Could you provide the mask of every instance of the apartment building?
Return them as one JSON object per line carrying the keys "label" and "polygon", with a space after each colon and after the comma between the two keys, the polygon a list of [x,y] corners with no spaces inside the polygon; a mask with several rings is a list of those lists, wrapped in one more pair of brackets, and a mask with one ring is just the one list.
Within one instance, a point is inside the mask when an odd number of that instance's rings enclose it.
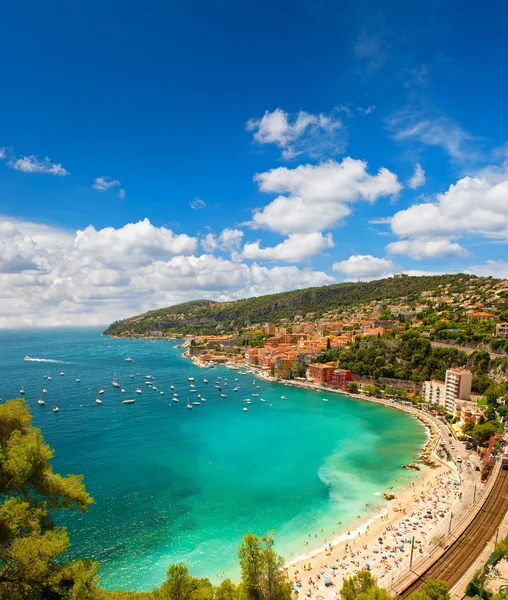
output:
{"label": "apartment building", "polygon": [[472,373],[466,369],[458,368],[447,369],[445,381],[446,390],[445,407],[448,412],[454,415],[456,414],[456,402],[458,399],[463,400],[469,400],[471,395]]}
{"label": "apartment building", "polygon": [[498,323],[496,326],[496,337],[507,338],[508,338],[508,323]]}
{"label": "apartment building", "polygon": [[423,399],[426,404],[436,404],[445,407],[446,389],[446,383],[438,380],[432,380],[430,381],[425,381],[422,387]]}

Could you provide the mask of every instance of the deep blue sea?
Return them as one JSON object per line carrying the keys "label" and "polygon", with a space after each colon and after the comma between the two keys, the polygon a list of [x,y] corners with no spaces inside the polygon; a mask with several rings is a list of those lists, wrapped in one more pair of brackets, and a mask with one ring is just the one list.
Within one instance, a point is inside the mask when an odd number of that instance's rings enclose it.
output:
{"label": "deep blue sea", "polygon": [[[163,581],[169,563],[184,562],[194,575],[207,576],[215,583],[222,572],[238,577],[236,550],[248,530],[261,534],[275,529],[278,551],[288,560],[307,553],[358,524],[357,515],[364,517],[384,506],[383,492],[405,485],[414,475],[400,466],[415,459],[427,433],[418,421],[398,411],[341,396],[265,382],[226,368],[200,369],[184,358],[175,341],[122,340],[101,336],[101,329],[56,329],[44,330],[0,331],[0,398],[17,398],[22,387],[34,421],[55,451],[54,469],[62,474],[83,473],[86,487],[96,501],[85,515],[70,512],[59,519],[68,529],[72,546],[71,557],[85,557],[100,561],[101,584],[109,589],[149,590]],[[186,400],[197,401],[200,393],[207,401],[189,411]],[[44,408],[37,403],[38,391],[45,387]],[[152,375],[156,391],[145,384],[145,375]],[[115,375],[126,392],[111,386]],[[195,377],[196,392],[191,393],[188,378]],[[172,402],[173,384],[181,402]],[[122,404],[125,398],[135,398],[135,404]],[[213,386],[217,380],[222,383],[222,393]],[[25,354],[40,360],[24,361]]]}

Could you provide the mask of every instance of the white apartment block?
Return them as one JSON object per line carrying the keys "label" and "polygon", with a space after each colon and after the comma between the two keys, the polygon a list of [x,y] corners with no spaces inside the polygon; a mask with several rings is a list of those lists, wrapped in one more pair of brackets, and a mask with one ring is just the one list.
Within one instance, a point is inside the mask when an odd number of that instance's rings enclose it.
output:
{"label": "white apartment block", "polygon": [[437,404],[445,408],[446,412],[455,415],[456,413],[456,400],[469,400],[471,392],[472,375],[470,371],[460,368],[453,368],[446,371],[446,377],[445,382],[434,380],[424,382],[422,388],[423,394],[423,398],[426,403]]}
{"label": "white apartment block", "polygon": [[441,406],[445,407],[446,390],[446,386],[444,382],[437,380],[433,380],[429,381],[425,381],[422,388],[423,394],[423,399],[425,403],[430,404],[437,404]]}
{"label": "white apartment block", "polygon": [[456,414],[456,399],[469,400],[471,395],[472,373],[466,369],[458,368],[447,369],[445,383],[446,389],[445,408],[448,412],[454,415]]}

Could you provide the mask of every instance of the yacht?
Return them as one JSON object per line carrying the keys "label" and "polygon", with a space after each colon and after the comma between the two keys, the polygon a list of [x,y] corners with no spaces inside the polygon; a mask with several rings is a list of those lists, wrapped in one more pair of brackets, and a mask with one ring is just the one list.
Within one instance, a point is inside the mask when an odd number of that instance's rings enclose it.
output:
{"label": "yacht", "polygon": [[170,389],[175,390],[175,386],[173,384],[172,386],[171,384]]}
{"label": "yacht", "polygon": [[262,402],[265,402],[265,399],[264,398],[260,398],[261,403]]}
{"label": "yacht", "polygon": [[42,391],[45,395],[46,394],[48,393],[46,388],[43,388]]}
{"label": "yacht", "polygon": [[81,380],[78,378],[76,378],[76,382],[79,383],[80,383]]}
{"label": "yacht", "polygon": [[206,398],[202,397],[201,396],[201,401],[204,402],[206,402]]}
{"label": "yacht", "polygon": [[259,394],[257,393],[253,393],[252,396],[255,397],[259,397]]}
{"label": "yacht", "polygon": [[134,359],[130,358],[132,357],[127,357],[126,356],[125,361],[130,362],[134,362]]}
{"label": "yacht", "polygon": [[53,412],[58,412],[59,410],[58,406],[56,406],[53,408]]}
{"label": "yacht", "polygon": [[248,411],[248,408],[247,407],[243,407],[242,411],[243,410],[244,411]]}
{"label": "yacht", "polygon": [[188,409],[192,409],[193,408],[191,404],[187,404],[187,407]]}
{"label": "yacht", "polygon": [[172,398],[173,402],[179,402],[179,399],[176,397],[174,397]]}
{"label": "yacht", "polygon": [[63,372],[64,371],[60,372],[60,376],[64,376],[66,374]]}
{"label": "yacht", "polygon": [[134,378],[134,374],[130,374],[130,378]]}
{"label": "yacht", "polygon": [[22,387],[19,392],[19,393],[23,395],[25,394],[25,390],[22,388],[24,387]]}
{"label": "yacht", "polygon": [[221,398],[222,397],[226,398],[228,396],[225,394],[221,394]]}
{"label": "yacht", "polygon": [[195,388],[195,385],[194,384],[190,384],[190,388]]}
{"label": "yacht", "polygon": [[52,380],[52,377],[48,375],[47,378],[48,380]]}
{"label": "yacht", "polygon": [[195,389],[190,389],[191,394],[192,393],[196,393],[197,390]]}
{"label": "yacht", "polygon": [[133,399],[127,399],[122,402],[124,404],[130,404],[135,403],[135,400]]}
{"label": "yacht", "polygon": [[28,361],[32,360],[31,357],[30,358],[27,354],[24,358],[24,361]]}
{"label": "yacht", "polygon": [[160,395],[164,395],[164,391],[160,391]]}
{"label": "yacht", "polygon": [[96,398],[96,403],[98,404],[102,404],[102,400],[100,398]]}
{"label": "yacht", "polygon": [[121,393],[125,393],[125,389],[122,388],[121,391]]}
{"label": "yacht", "polygon": [[236,387],[234,389],[233,387],[233,392],[236,392],[240,390],[238,389],[240,388]]}
{"label": "yacht", "polygon": [[206,384],[209,382],[207,381],[209,380],[205,379],[202,381]]}
{"label": "yacht", "polygon": [[120,388],[121,387],[118,381],[114,380],[112,382],[113,387],[118,388]]}
{"label": "yacht", "polygon": [[104,390],[102,389],[100,389],[98,393],[100,394],[104,394]]}
{"label": "yacht", "polygon": [[323,398],[322,400],[325,402],[328,402],[328,399]]}
{"label": "yacht", "polygon": [[141,394],[142,392],[140,388],[138,388],[140,387],[136,388],[136,393]]}
{"label": "yacht", "polygon": [[286,396],[282,395],[284,396],[281,396],[282,401],[283,400],[286,400],[287,399]]}
{"label": "yacht", "polygon": [[39,392],[38,403],[39,405],[44,406],[45,404],[45,402],[41,397]]}
{"label": "yacht", "polygon": [[194,380],[195,382],[195,378],[193,377],[189,377],[188,380],[189,381],[193,382]]}
{"label": "yacht", "polygon": [[193,404],[191,405],[200,405],[201,403],[197,401],[195,401],[191,403]]}

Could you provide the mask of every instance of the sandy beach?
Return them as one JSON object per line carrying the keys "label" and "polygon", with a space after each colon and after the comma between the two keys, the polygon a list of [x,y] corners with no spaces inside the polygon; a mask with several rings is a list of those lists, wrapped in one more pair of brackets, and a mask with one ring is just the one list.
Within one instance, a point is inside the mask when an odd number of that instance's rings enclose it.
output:
{"label": "sandy beach", "polygon": [[461,481],[457,475],[444,467],[426,470],[420,478],[399,492],[386,510],[373,521],[346,534],[345,539],[334,545],[329,544],[327,548],[310,557],[287,564],[288,574],[300,596],[320,599],[329,596],[338,596],[344,578],[354,575],[367,568],[377,578],[380,585],[389,589],[392,581],[409,565],[412,541],[414,536],[414,560],[428,551],[436,535],[443,533],[446,517],[454,503],[460,499],[462,491]]}

